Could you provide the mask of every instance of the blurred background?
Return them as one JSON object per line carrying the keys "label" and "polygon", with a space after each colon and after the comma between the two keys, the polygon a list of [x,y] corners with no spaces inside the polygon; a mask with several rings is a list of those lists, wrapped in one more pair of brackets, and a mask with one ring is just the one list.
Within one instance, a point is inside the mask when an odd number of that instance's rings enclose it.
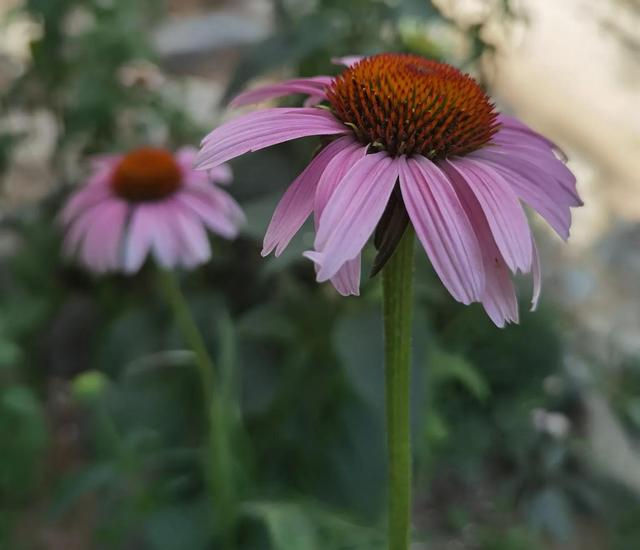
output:
{"label": "blurred background", "polygon": [[520,280],[522,324],[496,330],[479,306],[460,306],[444,291],[422,254],[418,254],[412,411],[415,455],[414,521],[417,550],[633,550],[640,547],[640,113],[640,2],[636,0],[125,0],[0,0],[0,548],[10,550],[161,549],[223,549],[219,517],[231,515],[234,531],[225,548],[289,550],[382,549],[385,502],[384,405],[379,278],[365,283],[361,298],[342,299],[327,285],[316,285],[310,263],[299,256],[313,240],[309,229],[278,259],[259,257],[261,238],[279,196],[310,158],[315,140],[280,145],[235,161],[232,193],[246,209],[249,224],[235,243],[214,240],[214,261],[194,272],[181,274],[181,282],[217,364],[233,460],[219,466],[233,493],[233,509],[223,511],[209,495],[202,455],[207,437],[197,374],[169,310],[158,297],[150,266],[134,277],[95,277],[61,256],[56,213],[86,174],[89,155],[151,144],[173,147],[196,143],[228,114],[226,100],[243,87],[296,75],[337,74],[330,57],[402,50],[448,61],[477,76],[500,106],[557,141],[567,153],[586,207],[574,211],[572,237],[566,246],[535,217],[545,277],[541,310],[529,314],[530,280]]}

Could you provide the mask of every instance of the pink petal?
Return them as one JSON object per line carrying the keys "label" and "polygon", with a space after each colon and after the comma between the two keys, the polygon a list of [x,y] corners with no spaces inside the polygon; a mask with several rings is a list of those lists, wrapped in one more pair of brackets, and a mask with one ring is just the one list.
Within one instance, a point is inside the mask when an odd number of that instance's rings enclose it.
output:
{"label": "pink petal", "polygon": [[484,241],[482,245],[486,279],[485,290],[482,300],[483,307],[493,322],[501,329],[508,322],[519,323],[518,305],[514,286],[507,266],[502,259],[496,246],[492,241]]}
{"label": "pink petal", "polygon": [[112,196],[112,192],[106,181],[98,181],[94,180],[93,183],[85,185],[73,194],[66,204],[59,216],[59,221],[66,225],[92,207],[97,205],[108,199]]}
{"label": "pink petal", "polygon": [[324,97],[324,89],[332,83],[332,77],[326,76],[317,76],[319,77],[294,79],[270,85],[263,86],[243,92],[234,98],[229,105],[232,107],[238,107],[276,98],[294,94],[302,94],[310,96],[319,96]]}
{"label": "pink petal", "polygon": [[527,273],[531,268],[532,256],[531,234],[527,219],[517,197],[509,185],[500,174],[489,166],[467,158],[456,158],[452,160],[444,160],[439,164],[454,182],[457,188],[466,184],[472,190],[483,210],[497,245],[505,261],[512,271],[520,270]]}
{"label": "pink petal", "polygon": [[145,204],[141,204],[136,206],[132,213],[127,237],[125,241],[124,264],[124,270],[128,273],[135,273],[140,269],[152,245],[156,228],[156,213],[154,209],[154,205]]}
{"label": "pink petal", "polygon": [[239,225],[245,220],[240,207],[225,192],[210,185],[198,187],[191,186],[175,196],[176,201],[187,208],[189,212],[198,216],[211,231],[227,239],[232,239],[237,236]]}
{"label": "pink petal", "polygon": [[445,286],[455,299],[465,304],[481,300],[484,289],[484,278],[482,258],[478,242],[472,227],[451,183],[445,174],[433,163],[424,157],[418,156],[407,160],[403,157],[399,158],[400,174],[400,187],[405,207],[418,237],[429,257],[434,268]]}
{"label": "pink petal", "polygon": [[221,164],[210,170],[208,174],[211,182],[221,185],[228,185],[232,182],[233,178],[233,173],[231,168],[229,164]]}
{"label": "pink petal", "polygon": [[332,195],[322,214],[315,240],[315,248],[318,253],[313,261],[321,265],[316,278],[320,283],[333,277],[344,263],[355,258],[360,252],[375,228],[383,213],[398,178],[398,162],[382,152],[365,156],[349,171]]}
{"label": "pink petal", "polygon": [[210,244],[203,226],[199,218],[186,209],[176,201],[172,208],[174,211],[175,226],[181,245],[179,249],[179,260],[181,264],[188,268],[194,267],[209,260],[211,256]]}
{"label": "pink petal", "polygon": [[533,282],[533,291],[531,311],[535,311],[538,305],[541,292],[542,280],[541,262],[535,241],[532,236],[533,262],[532,268]]}
{"label": "pink petal", "polygon": [[499,327],[504,327],[507,322],[518,322],[518,307],[515,291],[508,268],[496,244],[486,217],[480,204],[469,186],[460,180],[460,176],[449,168],[445,167],[449,175],[455,180],[455,188],[478,241],[482,257],[485,283],[481,301],[485,310],[494,323]]}
{"label": "pink petal", "polygon": [[203,140],[202,147],[196,160],[196,169],[210,169],[224,162],[248,152],[258,150],[273,145],[298,138],[315,135],[331,135],[349,133],[350,130],[325,109],[313,108],[271,108],[247,114],[224,124],[213,131]]}
{"label": "pink petal", "polygon": [[502,128],[498,133],[502,132],[502,129],[513,132],[521,137],[525,137],[549,148],[550,149],[560,151],[562,150],[552,141],[533,130],[521,121],[516,118],[500,113],[497,118],[497,121],[502,124]]}
{"label": "pink petal", "polygon": [[359,289],[360,285],[361,269],[361,257],[359,253],[355,258],[344,263],[335,275],[330,280],[331,283],[338,292],[339,293],[344,296],[354,295],[358,296],[360,293]]}
{"label": "pink petal", "polygon": [[351,137],[341,138],[345,146],[334,155],[324,170],[317,185],[314,200],[314,217],[316,231],[318,228],[318,224],[323,211],[327,203],[335,190],[342,181],[347,172],[366,155],[368,147],[361,144]]}
{"label": "pink petal", "polygon": [[262,256],[266,256],[275,249],[275,255],[279,256],[284,250],[292,238],[304,223],[312,211],[317,185],[325,169],[331,160],[343,150],[350,147],[353,143],[353,139],[349,136],[337,139],[321,150],[305,169],[289,187],[278,204],[266,232],[263,244]]}
{"label": "pink petal", "polygon": [[562,239],[568,239],[571,220],[570,206],[574,203],[572,196],[552,178],[542,175],[532,167],[516,158],[508,158],[503,155],[497,155],[488,148],[471,153],[468,158],[487,163],[499,172],[511,186],[518,197],[528,204],[544,217]]}
{"label": "pink petal", "polygon": [[102,204],[91,213],[91,223],[88,227],[82,245],[81,256],[86,266],[98,273],[111,270],[116,270],[119,266],[119,255],[129,208],[128,204],[123,201],[115,200],[109,200]]}
{"label": "pink petal", "polygon": [[580,206],[583,204],[577,192],[575,175],[550,151],[542,151],[538,149],[518,144],[511,143],[507,145],[501,145],[491,149],[493,153],[509,159],[519,160],[529,164],[529,172],[540,172],[553,179],[556,183],[562,187],[571,198],[571,205],[576,206]]}

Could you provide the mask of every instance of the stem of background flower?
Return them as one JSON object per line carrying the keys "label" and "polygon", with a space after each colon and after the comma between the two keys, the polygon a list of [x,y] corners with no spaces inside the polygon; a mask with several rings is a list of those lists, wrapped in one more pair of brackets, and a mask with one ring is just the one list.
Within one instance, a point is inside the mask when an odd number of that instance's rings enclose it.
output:
{"label": "stem of background flower", "polygon": [[194,353],[196,365],[200,374],[206,416],[207,436],[205,460],[204,466],[213,505],[217,513],[219,534],[226,550],[234,547],[234,535],[236,516],[236,503],[234,486],[233,459],[230,443],[229,423],[226,418],[225,402],[224,396],[217,391],[214,366],[203,337],[194,319],[174,273],[166,270],[159,270],[159,283],[166,300],[174,312],[176,321],[187,344]]}
{"label": "stem of background flower", "polygon": [[407,550],[410,542],[411,495],[410,399],[411,337],[412,321],[414,229],[409,226],[392,256],[383,270],[383,280],[386,404],[388,459],[388,508],[389,550]]}

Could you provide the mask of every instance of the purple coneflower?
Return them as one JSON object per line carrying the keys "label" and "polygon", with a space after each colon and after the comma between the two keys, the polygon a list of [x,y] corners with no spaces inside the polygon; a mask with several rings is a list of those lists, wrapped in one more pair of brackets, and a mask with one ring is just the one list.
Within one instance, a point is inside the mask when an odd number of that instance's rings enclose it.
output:
{"label": "purple coneflower", "polygon": [[540,294],[540,269],[534,240],[520,200],[537,210],[564,240],[568,237],[571,220],[570,207],[582,205],[576,190],[576,179],[557,155],[556,145],[514,118],[497,113],[491,101],[475,81],[452,66],[412,55],[383,54],[365,58],[344,58],[349,67],[335,78],[324,76],[293,80],[243,93],[232,103],[237,106],[291,94],[309,95],[305,108],[269,108],[246,114],[215,129],[204,139],[195,168],[209,170],[239,155],[293,139],[315,135],[324,136],[324,146],[286,191],[275,211],[264,240],[263,254],[280,254],[311,213],[315,214],[315,249],[305,254],[315,262],[318,282],[330,280],[342,295],[359,293],[361,251],[374,232],[380,252],[374,270],[378,270],[392,252],[410,221],[440,280],[455,299],[463,303],[481,302],[496,326],[518,321],[517,299],[510,273],[534,272],[533,308]]}
{"label": "purple coneflower", "polygon": [[241,209],[229,195],[212,183],[230,184],[232,176],[229,166],[221,163],[208,172],[193,171],[192,165],[197,150],[190,148],[182,148],[174,154],[163,149],[147,147],[135,150],[123,155],[101,156],[93,162],[93,171],[85,185],[71,197],[61,214],[61,220],[67,229],[64,245],[66,254],[76,254],[89,269],[96,272],[118,271],[132,273],[138,271],[150,253],[163,268],[183,267],[192,268],[210,259],[211,251],[205,228],[225,238],[234,238],[244,218]]}

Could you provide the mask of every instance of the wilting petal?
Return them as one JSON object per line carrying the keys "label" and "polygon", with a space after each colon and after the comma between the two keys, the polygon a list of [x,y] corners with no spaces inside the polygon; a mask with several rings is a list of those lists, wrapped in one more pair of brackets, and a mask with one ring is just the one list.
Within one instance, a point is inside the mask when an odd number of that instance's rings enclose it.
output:
{"label": "wilting petal", "polygon": [[418,156],[407,160],[403,157],[399,158],[400,174],[400,187],[404,204],[419,239],[428,255],[435,270],[445,286],[456,300],[466,304],[481,300],[484,289],[484,279],[482,257],[478,243],[468,218],[447,176],[433,163],[424,157]]}
{"label": "wilting petal", "polygon": [[343,150],[353,145],[353,139],[349,137],[343,137],[334,141],[321,150],[305,169],[289,187],[278,204],[275,210],[264,239],[262,255],[266,256],[275,249],[275,255],[279,256],[284,250],[292,238],[312,212],[317,185],[325,169],[332,159]]}
{"label": "wilting petal", "polygon": [[314,108],[273,108],[250,113],[226,123],[217,128],[205,138],[195,163],[198,170],[210,169],[224,162],[248,152],[258,150],[273,145],[298,138],[315,135],[332,135],[351,132],[348,128],[337,120],[331,113],[324,109]]}
{"label": "wilting petal", "polygon": [[456,172],[472,190],[483,210],[497,245],[506,263],[513,272],[517,271],[528,272],[531,268],[532,256],[531,233],[526,216],[513,190],[500,174],[483,164],[466,158],[456,158],[452,161],[444,160],[440,164],[449,175],[451,170]]}
{"label": "wilting petal", "polygon": [[364,157],[348,172],[332,195],[322,214],[315,241],[316,254],[313,258],[320,266],[317,278],[320,283],[333,277],[345,262],[353,259],[358,255],[373,232],[384,210],[398,178],[398,163],[385,153],[376,153]]}
{"label": "wilting petal", "polygon": [[293,79],[275,84],[267,85],[246,91],[241,93],[232,100],[230,104],[231,107],[238,107],[276,98],[294,94],[302,94],[317,97],[323,97],[325,88],[330,85],[333,79],[328,76],[318,76],[310,78]]}

